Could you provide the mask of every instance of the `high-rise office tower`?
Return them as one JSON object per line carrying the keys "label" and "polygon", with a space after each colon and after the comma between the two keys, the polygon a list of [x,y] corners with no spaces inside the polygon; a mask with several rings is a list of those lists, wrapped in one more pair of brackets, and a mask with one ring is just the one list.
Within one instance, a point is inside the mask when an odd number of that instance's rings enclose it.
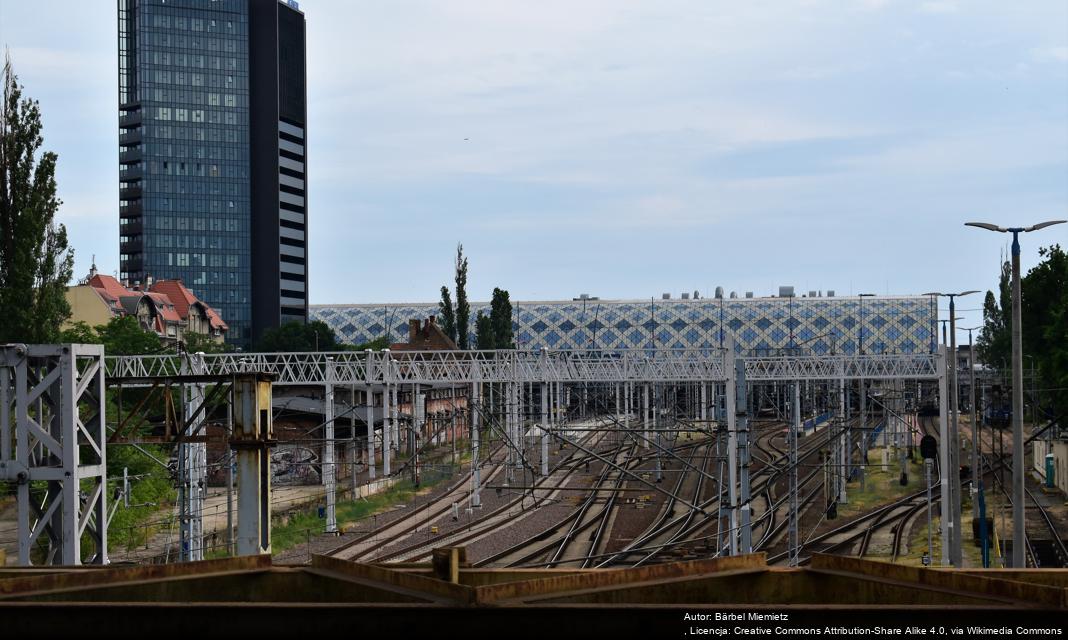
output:
{"label": "high-rise office tower", "polygon": [[120,197],[120,267],[122,279],[147,286],[149,279],[179,278],[202,299],[219,311],[230,326],[228,340],[246,348],[267,328],[307,317],[307,266],[305,20],[296,2],[271,0],[118,0],[119,44]]}

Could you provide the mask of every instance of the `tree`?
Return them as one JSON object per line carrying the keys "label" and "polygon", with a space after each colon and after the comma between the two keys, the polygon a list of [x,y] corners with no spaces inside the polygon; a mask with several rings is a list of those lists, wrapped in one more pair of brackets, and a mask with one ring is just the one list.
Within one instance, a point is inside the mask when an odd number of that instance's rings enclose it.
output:
{"label": "tree", "polygon": [[496,348],[496,338],[492,321],[489,316],[484,315],[482,311],[478,311],[476,318],[476,348],[482,350],[491,350]]}
{"label": "tree", "polygon": [[1011,264],[1003,261],[999,278],[998,296],[992,291],[988,291],[984,299],[983,314],[984,325],[976,341],[976,347],[981,361],[992,366],[998,366],[1003,362],[1008,362],[1011,354]]}
{"label": "tree", "polygon": [[87,323],[83,321],[75,321],[72,326],[60,332],[59,343],[86,344],[100,344],[100,337],[96,330]]}
{"label": "tree", "polygon": [[187,353],[203,353],[207,354],[224,353],[229,351],[229,347],[225,343],[217,341],[210,336],[201,333],[187,331],[183,334],[184,348]]}
{"label": "tree", "polygon": [[441,330],[451,339],[456,343],[457,335],[456,318],[449,290],[447,286],[441,286],[441,300],[439,303],[439,314],[441,318]]}
{"label": "tree", "polygon": [[337,342],[336,337],[332,329],[321,320],[317,320],[306,323],[294,321],[286,323],[279,327],[266,330],[256,344],[256,351],[267,352],[334,351],[348,350],[347,346]]}
{"label": "tree", "polygon": [[1068,296],[1061,296],[1059,301],[1050,314],[1050,321],[1045,330],[1046,343],[1054,346],[1041,361],[1043,384],[1045,388],[1051,390],[1049,401],[1054,415],[1060,417],[1062,428],[1065,423],[1065,416],[1068,411]]}
{"label": "tree", "polygon": [[70,307],[64,295],[73,270],[73,251],[68,248],[66,228],[54,220],[61,201],[56,194],[55,172],[57,155],[51,151],[38,154],[43,141],[40,107],[37,101],[23,97],[9,58],[5,62],[2,75],[3,93],[0,109],[0,310],[0,342],[52,343],[58,341],[61,325],[70,315]]}
{"label": "tree", "polygon": [[[1036,402],[1044,408],[1052,408],[1055,416],[1068,413],[1068,394],[1064,390],[1066,386],[1065,366],[1068,361],[1068,295],[1068,255],[1057,245],[1038,250],[1042,261],[1021,278],[1022,347],[1025,354],[1033,357],[1038,376],[1033,387],[1048,390],[1039,394],[1039,398],[1029,398],[1028,403]],[[982,361],[992,366],[1005,367],[1011,359],[1011,265],[1004,261],[999,279],[999,295],[996,299],[994,292],[988,292],[984,302],[984,326],[977,342],[977,348]],[[1025,395],[1030,393],[1031,385],[1025,385]]]}
{"label": "tree", "polygon": [[490,319],[494,336],[494,341],[497,349],[515,349],[512,323],[512,309],[507,291],[499,288],[495,288],[492,295]]}
{"label": "tree", "polygon": [[469,330],[470,308],[466,290],[468,263],[467,258],[463,256],[462,244],[458,244],[455,268],[456,301],[455,322],[456,334],[458,347],[465,350],[469,348]]}
{"label": "tree", "polygon": [[157,354],[166,350],[156,333],[143,329],[135,317],[131,316],[112,317],[107,324],[103,324],[90,328],[88,324],[82,321],[75,322],[71,327],[61,332],[57,337],[57,341],[64,343],[103,344],[106,355],[136,355]]}
{"label": "tree", "polygon": [[159,336],[154,332],[143,329],[135,316],[122,316],[113,318],[105,325],[100,325],[95,328],[105,349],[105,353],[111,355],[141,355],[159,353],[167,349],[161,343]]}
{"label": "tree", "polygon": [[343,345],[338,345],[345,348],[341,350],[364,351],[369,349],[377,351],[390,348],[391,342],[389,338],[385,336],[382,336],[373,340],[353,346]]}
{"label": "tree", "polygon": [[1039,255],[1044,259],[1028,272],[1021,282],[1022,339],[1023,353],[1033,355],[1038,377],[1032,387],[1045,390],[1030,400],[1045,410],[1052,409],[1055,416],[1068,413],[1068,394],[1064,383],[1068,377],[1064,366],[1068,359],[1068,324],[1068,255],[1057,245],[1039,249]]}

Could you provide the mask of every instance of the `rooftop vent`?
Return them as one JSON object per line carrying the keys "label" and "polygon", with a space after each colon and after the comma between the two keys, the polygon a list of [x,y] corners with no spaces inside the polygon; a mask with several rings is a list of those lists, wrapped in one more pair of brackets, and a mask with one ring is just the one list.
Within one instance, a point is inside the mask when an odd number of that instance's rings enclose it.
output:
{"label": "rooftop vent", "polygon": [[794,297],[794,286],[780,286],[778,292],[778,297]]}
{"label": "rooftop vent", "polygon": [[826,295],[828,297],[834,297],[835,295],[835,291],[833,290],[827,290]]}
{"label": "rooftop vent", "polygon": [[731,299],[735,299],[738,297],[737,292],[733,291],[731,292],[730,293],[730,297]]}
{"label": "rooftop vent", "polygon": [[683,292],[679,295],[681,295],[681,299],[686,300],[688,300],[690,295],[688,292]]}
{"label": "rooftop vent", "polygon": [[671,294],[669,293],[663,293],[662,295],[662,299],[665,300],[670,300],[671,298]]}
{"label": "rooftop vent", "polygon": [[755,296],[754,295],[752,291],[749,291],[745,292],[745,298],[750,299],[751,299]]}
{"label": "rooftop vent", "polygon": [[722,286],[717,286],[715,290],[715,298],[723,298],[724,294],[724,291]]}

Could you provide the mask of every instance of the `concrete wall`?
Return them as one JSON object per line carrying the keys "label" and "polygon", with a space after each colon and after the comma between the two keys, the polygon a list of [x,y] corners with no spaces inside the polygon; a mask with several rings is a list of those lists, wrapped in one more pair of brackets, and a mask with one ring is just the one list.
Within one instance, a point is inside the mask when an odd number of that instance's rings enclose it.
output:
{"label": "concrete wall", "polygon": [[99,295],[91,286],[85,285],[67,287],[66,298],[71,308],[71,317],[62,324],[62,330],[72,327],[75,322],[82,321],[86,323],[91,327],[102,324],[107,324],[113,316],[107,305]]}
{"label": "concrete wall", "polygon": [[1051,442],[1052,446],[1050,448],[1046,440],[1034,440],[1033,445],[1033,468],[1044,481],[1046,474],[1046,467],[1045,458],[1051,448],[1054,455],[1055,477],[1055,484],[1062,493],[1068,495],[1068,442],[1061,440]]}

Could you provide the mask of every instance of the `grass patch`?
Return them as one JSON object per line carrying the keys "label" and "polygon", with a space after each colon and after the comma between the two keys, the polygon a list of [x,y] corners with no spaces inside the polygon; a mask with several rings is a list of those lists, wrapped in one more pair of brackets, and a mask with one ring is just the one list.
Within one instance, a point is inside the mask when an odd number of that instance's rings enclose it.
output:
{"label": "grass patch", "polygon": [[[975,567],[982,567],[982,555],[980,546],[972,539],[971,530],[971,518],[969,501],[965,500],[962,506],[963,516],[962,556],[966,566]],[[916,533],[908,542],[908,553],[899,556],[898,563],[913,566],[922,566],[922,556],[927,547],[927,537],[926,516],[922,515],[920,521],[923,525],[916,528]],[[941,566],[942,545],[939,516],[933,515],[931,524],[932,534],[931,567]],[[997,566],[998,561],[993,543],[993,532],[990,532],[990,556],[991,566]]]}
{"label": "grass patch", "polygon": [[847,488],[848,504],[839,505],[839,516],[853,516],[890,502],[925,488],[926,486],[922,461],[907,461],[907,486],[900,485],[900,458],[894,458],[892,449],[888,466],[885,471],[882,464],[883,448],[868,450],[868,463],[866,467],[866,485],[862,490],[859,478],[848,483]]}
{"label": "grass patch", "polygon": [[[424,472],[418,490],[409,479],[401,480],[388,490],[354,501],[345,501],[337,503],[335,511],[339,529],[345,528],[364,518],[389,509],[396,504],[409,502],[418,494],[426,492],[453,475],[449,473],[430,473]],[[312,507],[291,511],[274,518],[272,524],[272,553],[279,553],[305,542],[311,537],[324,533],[325,520],[318,515],[318,504]]]}

